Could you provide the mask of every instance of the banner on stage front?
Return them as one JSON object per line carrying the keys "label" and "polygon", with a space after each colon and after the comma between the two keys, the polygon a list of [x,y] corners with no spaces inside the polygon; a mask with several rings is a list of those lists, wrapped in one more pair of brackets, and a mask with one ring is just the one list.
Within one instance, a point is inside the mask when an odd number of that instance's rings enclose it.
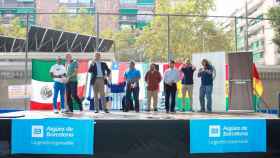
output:
{"label": "banner on stage front", "polygon": [[84,155],[94,155],[94,121],[89,119],[83,119],[79,120],[75,119],[57,118],[51,118],[49,119],[16,119],[12,120],[12,141],[11,148],[12,154],[51,154]]}
{"label": "banner on stage front", "polygon": [[266,120],[262,119],[229,119],[214,119],[210,120],[190,120],[190,153],[194,154],[201,153],[218,153],[241,152],[266,152]]}

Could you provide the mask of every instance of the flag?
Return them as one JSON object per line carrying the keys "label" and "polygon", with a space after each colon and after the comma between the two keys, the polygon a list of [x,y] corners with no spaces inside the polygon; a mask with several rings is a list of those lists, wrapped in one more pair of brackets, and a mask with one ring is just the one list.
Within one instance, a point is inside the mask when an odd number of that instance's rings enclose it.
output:
{"label": "flag", "polygon": [[[253,71],[252,75],[253,81],[253,104],[255,112],[257,109],[258,111],[259,106],[261,102],[260,102],[261,97],[263,94],[264,89],[263,88],[263,84],[261,80],[257,69],[255,64],[253,64]],[[226,65],[226,109],[228,112],[229,108],[229,67],[230,66]]]}
{"label": "flag", "polygon": [[112,83],[113,85],[117,85],[122,83],[125,82],[124,75],[124,74],[128,68],[128,63],[120,62],[121,63],[117,62],[113,62],[111,66],[112,72]]}
{"label": "flag", "polygon": [[225,93],[226,98],[225,99],[226,107],[226,111],[230,110],[229,109],[229,66],[230,65],[226,64],[226,80],[225,85],[226,83],[225,88],[226,95]]}
{"label": "flag", "polygon": [[89,65],[89,60],[79,60],[78,65],[78,72],[77,76],[78,80],[78,87],[77,92],[79,97],[83,97],[86,85],[87,80],[88,82],[90,81],[88,80],[87,79],[87,71],[88,73]]}
{"label": "flag", "polygon": [[254,107],[256,111],[260,105],[261,101],[261,96],[263,95],[264,87],[263,89],[263,84],[260,78],[260,76],[255,64],[253,64],[253,95],[254,93],[253,99]]}
{"label": "flag", "polygon": [[124,74],[128,67],[128,65],[127,63],[119,62],[114,62],[111,64],[112,74],[111,72],[112,82],[111,88],[112,98],[112,109],[121,109],[122,101],[122,97],[123,99],[124,93],[125,83]]}
{"label": "flag", "polygon": [[112,84],[118,84],[119,82],[119,63],[117,62],[113,62],[112,65],[112,70],[111,74],[112,78]]}
{"label": "flag", "polygon": [[33,59],[32,62],[32,79],[31,84],[32,90],[31,94],[30,107],[31,110],[52,109],[53,89],[53,82],[51,77],[49,71],[52,65],[56,63],[54,60],[41,60]]}
{"label": "flag", "polygon": [[[52,65],[53,65],[57,62],[54,60],[45,60],[33,59],[32,62],[32,79],[31,83],[32,87],[32,91],[30,105],[30,109],[33,110],[50,110],[54,107],[52,106],[53,100],[53,81],[50,75],[49,71]],[[77,92],[79,97],[83,97],[87,79],[87,74],[89,66],[89,61],[87,60],[78,60],[78,73],[77,75],[78,79]],[[78,108],[75,101],[74,102],[74,109]],[[58,96],[58,104],[60,101],[60,96]],[[89,82],[87,82],[88,84],[89,86]]]}

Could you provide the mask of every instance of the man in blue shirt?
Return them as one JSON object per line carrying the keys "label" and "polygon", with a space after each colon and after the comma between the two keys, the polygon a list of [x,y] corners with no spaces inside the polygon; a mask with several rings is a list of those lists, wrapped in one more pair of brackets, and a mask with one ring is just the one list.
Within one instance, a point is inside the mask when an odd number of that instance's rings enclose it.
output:
{"label": "man in blue shirt", "polygon": [[135,106],[135,111],[138,112],[139,112],[139,81],[141,77],[140,71],[135,68],[135,62],[130,60],[129,69],[125,72],[124,77],[126,81],[126,109],[124,109],[124,111],[128,111],[130,106],[133,107],[133,105],[129,105],[132,96],[131,96],[133,93],[133,98]]}
{"label": "man in blue shirt", "polygon": [[199,93],[200,104],[201,108],[200,112],[205,112],[205,97],[206,95],[207,103],[207,112],[212,112],[212,99],[213,83],[214,69],[212,65],[210,64],[208,60],[204,59],[203,58],[202,63],[203,68],[200,69],[198,73],[198,77],[202,78],[201,79],[201,85]]}

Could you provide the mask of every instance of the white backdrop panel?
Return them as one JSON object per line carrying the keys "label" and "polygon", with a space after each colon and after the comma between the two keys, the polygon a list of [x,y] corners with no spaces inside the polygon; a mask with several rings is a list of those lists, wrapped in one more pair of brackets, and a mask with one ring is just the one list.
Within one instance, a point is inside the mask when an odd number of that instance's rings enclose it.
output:
{"label": "white backdrop panel", "polygon": [[202,59],[206,59],[211,62],[211,63],[214,67],[216,71],[216,76],[214,80],[212,100],[212,111],[215,112],[226,112],[226,95],[225,90],[226,72],[225,68],[226,64],[225,57],[225,53],[223,52],[216,52],[214,53],[199,53],[193,54],[192,59],[192,63],[196,66],[197,70],[194,74],[194,78],[193,99],[193,110],[198,111],[200,110],[199,95],[199,88],[201,84],[201,79],[197,77],[198,70],[202,67],[201,63]]}

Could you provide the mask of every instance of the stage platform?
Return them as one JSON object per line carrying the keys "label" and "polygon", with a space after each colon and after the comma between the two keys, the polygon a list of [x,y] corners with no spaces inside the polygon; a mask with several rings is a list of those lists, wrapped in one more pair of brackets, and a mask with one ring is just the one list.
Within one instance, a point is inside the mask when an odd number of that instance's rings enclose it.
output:
{"label": "stage platform", "polygon": [[0,118],[9,118],[18,117],[16,118],[23,117],[28,119],[41,118],[81,118],[85,117],[87,118],[91,118],[95,120],[178,120],[201,119],[256,119],[278,119],[277,115],[268,114],[262,113],[258,113],[242,111],[234,111],[226,113],[212,113],[190,112],[178,112],[174,113],[156,112],[141,112],[137,113],[133,111],[127,112],[116,111],[112,111],[109,113],[105,113],[101,111],[100,113],[95,113],[91,111],[89,112],[81,112],[77,111],[72,114],[56,114],[51,111],[16,111],[18,112],[13,112],[2,114],[0,114]]}
{"label": "stage platform", "polygon": [[[260,113],[240,112],[236,111],[228,113],[208,113],[186,112],[178,112],[174,114],[167,114],[164,112],[129,112],[113,111],[108,114],[103,112],[97,114],[93,112],[76,112],[73,114],[55,114],[50,111],[20,111],[0,114],[0,157],[55,157],[59,158],[64,157],[73,157],[114,158],[205,158],[274,158],[280,158],[280,119],[275,115]],[[92,147],[94,151],[94,155],[52,154],[12,154],[12,142],[21,140],[12,140],[13,120],[24,120],[31,121],[35,119],[40,119],[44,120],[53,119],[81,120],[86,119],[94,120],[94,144]],[[256,140],[255,144],[249,144],[245,147],[232,145],[232,151],[225,146],[218,148],[220,144],[216,144],[214,148],[208,150],[204,145],[205,142],[203,134],[204,129],[206,133],[210,132],[210,127],[204,128],[205,123],[209,123],[214,126],[235,125],[241,122],[243,128],[247,126],[249,135],[253,134],[248,140]],[[201,148],[196,149],[197,144]],[[207,138],[206,142],[211,140]],[[20,130],[15,132],[22,132]]]}

